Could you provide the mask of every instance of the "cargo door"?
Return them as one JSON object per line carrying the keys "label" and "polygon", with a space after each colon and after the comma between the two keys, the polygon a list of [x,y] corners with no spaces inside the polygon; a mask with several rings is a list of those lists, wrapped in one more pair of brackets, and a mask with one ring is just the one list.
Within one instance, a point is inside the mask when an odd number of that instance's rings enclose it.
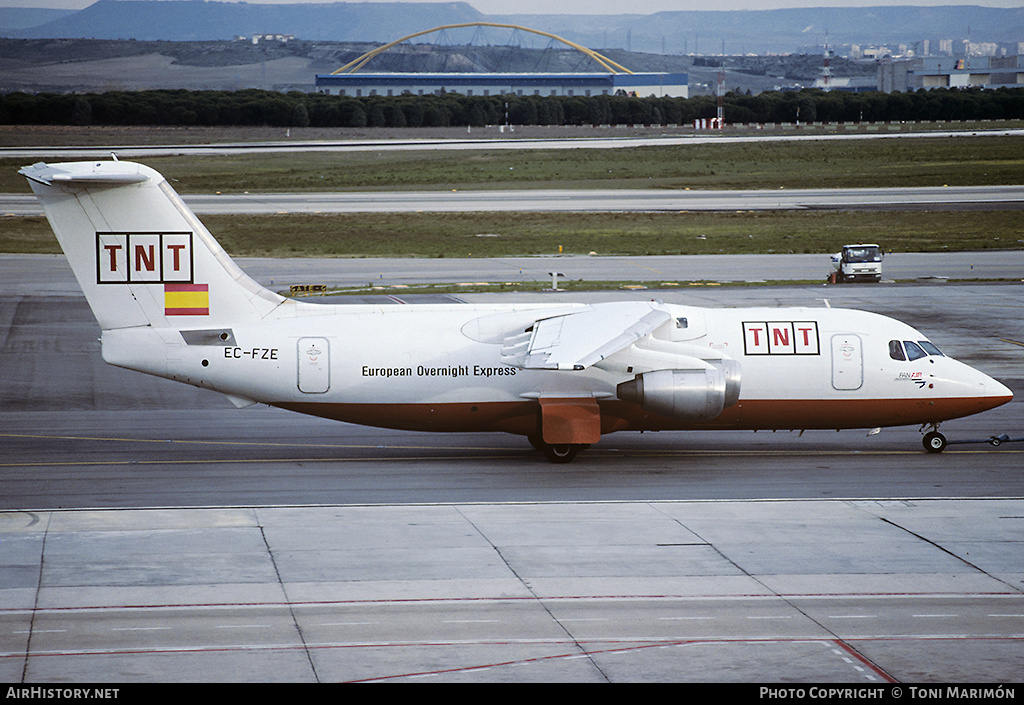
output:
{"label": "cargo door", "polygon": [[314,337],[298,339],[298,387],[301,392],[312,394],[320,394],[328,391],[330,385],[329,342],[326,338]]}
{"label": "cargo door", "polygon": [[862,343],[859,336],[852,334],[837,334],[832,337],[832,385],[837,390],[857,390],[863,385],[863,358]]}

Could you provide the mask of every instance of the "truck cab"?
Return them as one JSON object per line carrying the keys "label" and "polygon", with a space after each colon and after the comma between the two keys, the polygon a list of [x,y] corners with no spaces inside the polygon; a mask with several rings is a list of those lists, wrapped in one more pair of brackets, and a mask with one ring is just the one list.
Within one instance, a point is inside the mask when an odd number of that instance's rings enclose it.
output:
{"label": "truck cab", "polygon": [[880,246],[876,244],[853,244],[843,246],[842,250],[832,256],[832,262],[835,269],[834,280],[838,283],[853,281],[869,281],[880,282],[882,276],[881,265],[884,254]]}

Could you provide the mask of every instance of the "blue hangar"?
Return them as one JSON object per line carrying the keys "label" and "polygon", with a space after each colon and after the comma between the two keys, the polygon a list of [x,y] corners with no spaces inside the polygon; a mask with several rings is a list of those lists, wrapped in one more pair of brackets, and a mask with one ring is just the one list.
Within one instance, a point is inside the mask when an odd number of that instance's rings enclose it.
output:
{"label": "blue hangar", "polygon": [[355,97],[376,96],[423,95],[446,93],[456,93],[468,96],[508,95],[563,96],[627,95],[639,97],[675,97],[688,98],[688,74],[681,73],[421,73],[336,73],[315,75],[316,89],[321,93]]}

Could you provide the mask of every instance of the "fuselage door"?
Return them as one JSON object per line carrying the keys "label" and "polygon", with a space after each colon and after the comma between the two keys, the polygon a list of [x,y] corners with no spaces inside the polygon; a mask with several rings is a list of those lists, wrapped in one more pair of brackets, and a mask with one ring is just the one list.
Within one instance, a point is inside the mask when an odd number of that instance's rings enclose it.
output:
{"label": "fuselage door", "polygon": [[837,390],[857,390],[863,385],[863,356],[862,343],[860,337],[854,334],[837,334],[832,337],[832,385]]}
{"label": "fuselage door", "polygon": [[314,337],[307,337],[298,339],[298,387],[301,392],[312,394],[326,393],[329,389],[330,383],[329,348],[329,342],[326,338]]}

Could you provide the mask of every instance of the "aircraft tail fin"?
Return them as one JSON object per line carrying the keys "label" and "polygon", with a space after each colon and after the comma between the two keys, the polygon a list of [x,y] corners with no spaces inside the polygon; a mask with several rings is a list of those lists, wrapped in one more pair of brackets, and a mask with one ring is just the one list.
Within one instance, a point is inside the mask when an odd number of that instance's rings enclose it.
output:
{"label": "aircraft tail fin", "polygon": [[204,327],[262,319],[287,300],[250,279],[232,260],[159,172],[143,165],[115,160],[51,164],[39,163],[22,169],[38,198],[102,330],[143,326],[179,328]]}

